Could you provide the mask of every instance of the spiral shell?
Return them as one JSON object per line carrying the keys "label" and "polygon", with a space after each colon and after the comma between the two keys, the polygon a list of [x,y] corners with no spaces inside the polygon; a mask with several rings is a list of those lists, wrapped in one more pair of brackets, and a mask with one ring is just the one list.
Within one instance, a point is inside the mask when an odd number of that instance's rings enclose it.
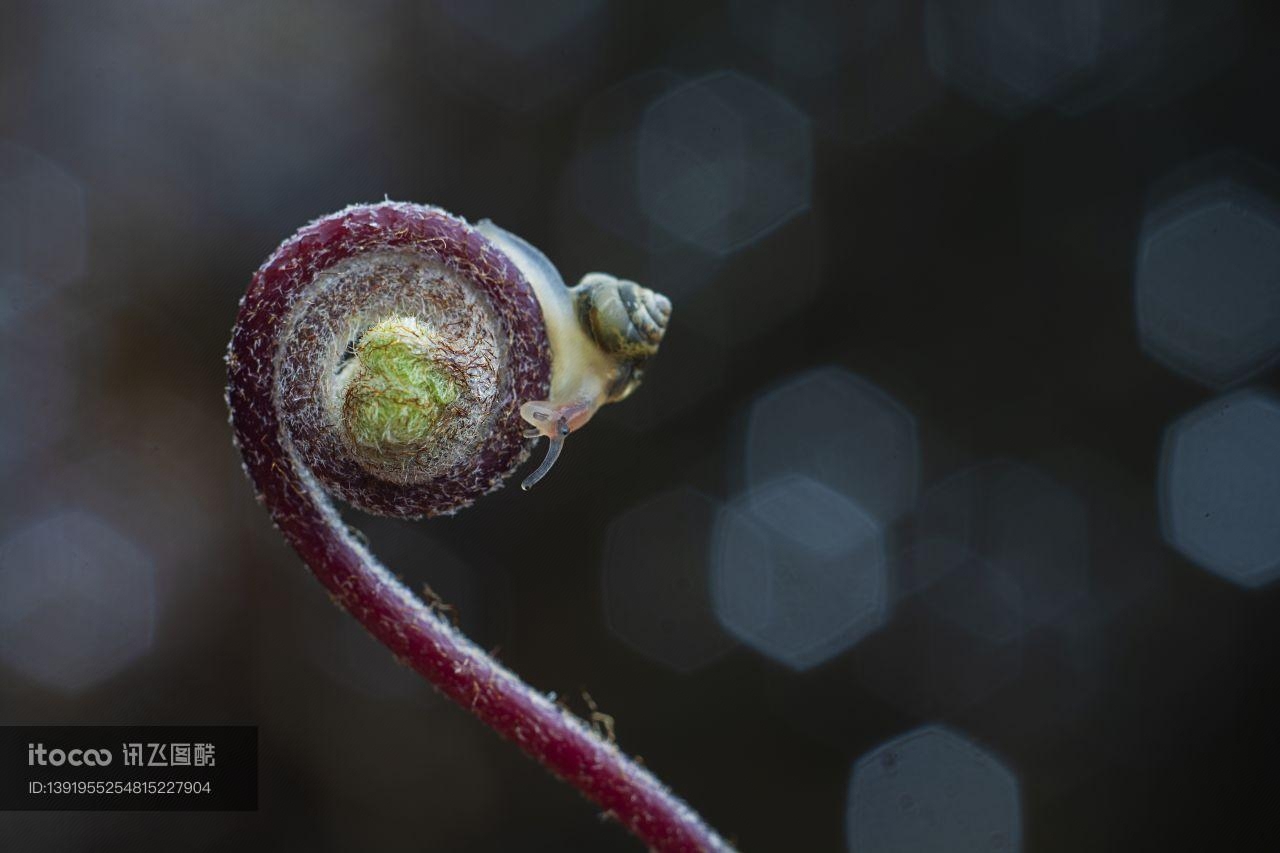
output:
{"label": "spiral shell", "polygon": [[631,281],[621,280],[602,273],[590,273],[573,290],[580,321],[603,351],[622,360],[635,363],[643,362],[655,354],[661,342],[671,315],[671,303],[666,297]]}

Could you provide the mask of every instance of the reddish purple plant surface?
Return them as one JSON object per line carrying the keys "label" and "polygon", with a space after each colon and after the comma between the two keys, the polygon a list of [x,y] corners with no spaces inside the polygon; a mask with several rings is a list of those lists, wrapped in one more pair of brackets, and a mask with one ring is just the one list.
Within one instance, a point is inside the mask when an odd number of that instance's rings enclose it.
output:
{"label": "reddish purple plant surface", "polygon": [[[582,793],[654,849],[665,851],[728,850],[728,845],[652,775],[570,713],[524,683],[452,627],[394,577],[349,531],[331,504],[327,490],[369,511],[404,516],[449,514],[496,487],[529,453],[518,408],[522,401],[545,398],[550,380],[549,347],[537,300],[517,265],[464,221],[431,207],[387,203],[350,208],[312,223],[283,244],[256,273],[241,305],[227,357],[231,419],[247,472],[278,528],[334,599],[398,657],[461,706]],[[420,281],[463,281],[488,303],[488,317],[506,352],[493,398],[492,426],[469,457],[417,482],[387,481],[330,454],[333,448],[319,435],[308,397],[316,391],[308,381],[333,372],[330,362],[346,345],[343,311],[360,311],[360,269],[350,265],[364,257],[385,257],[394,269],[407,269],[405,293],[388,297],[403,302]],[[366,291],[389,286],[387,276],[367,276]]]}

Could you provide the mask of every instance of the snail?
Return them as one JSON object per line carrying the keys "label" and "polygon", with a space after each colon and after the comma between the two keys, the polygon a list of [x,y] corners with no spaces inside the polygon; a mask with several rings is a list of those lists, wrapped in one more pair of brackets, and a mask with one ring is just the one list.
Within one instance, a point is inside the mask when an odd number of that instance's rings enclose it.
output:
{"label": "snail", "polygon": [[542,465],[521,484],[527,490],[543,478],[557,459],[565,437],[585,424],[602,404],[623,400],[639,386],[646,362],[656,353],[671,315],[671,303],[666,297],[633,283],[602,273],[589,273],[573,288],[567,288],[557,270],[539,250],[487,220],[481,220],[477,229],[505,251],[532,285],[540,305],[552,345],[552,385],[550,399],[523,402],[519,413],[532,427],[527,436],[545,435],[549,441],[548,453]]}
{"label": "snail", "polygon": [[669,300],[632,282],[593,272],[571,289],[541,251],[486,219],[473,226],[439,208],[388,202],[351,207],[312,223],[286,242],[257,274],[266,298],[289,291],[288,303],[279,305],[288,328],[276,359],[288,386],[278,392],[289,442],[329,492],[368,512],[406,517],[450,514],[497,487],[528,457],[530,440],[545,435],[549,444],[545,460],[522,484],[527,490],[543,478],[557,460],[566,437],[586,424],[601,406],[632,394],[662,339],[672,309]]}
{"label": "snail", "polygon": [[391,202],[350,207],[312,222],[284,242],[258,270],[242,300],[226,357],[231,423],[245,469],[275,524],[335,601],[399,658],[462,707],[577,789],[656,851],[727,851],[731,847],[653,775],[573,715],[530,687],[441,618],[439,602],[421,600],[383,566],[336,512],[330,495],[374,514],[415,517],[451,514],[499,486],[528,457],[534,436],[549,437],[548,457],[524,483],[530,487],[553,465],[566,436],[586,424],[600,406],[632,394],[663,337],[672,306],[666,299],[629,282],[594,273],[570,290],[542,253],[488,221],[473,226],[437,207]]}

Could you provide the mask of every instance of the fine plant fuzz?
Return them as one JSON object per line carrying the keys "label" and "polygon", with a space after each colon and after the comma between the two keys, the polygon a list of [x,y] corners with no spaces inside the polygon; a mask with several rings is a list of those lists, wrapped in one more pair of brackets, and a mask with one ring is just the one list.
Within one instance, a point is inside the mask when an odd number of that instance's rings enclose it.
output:
{"label": "fine plant fuzz", "polygon": [[526,482],[526,487],[547,474],[567,435],[583,426],[600,406],[633,393],[660,341],[672,308],[666,299],[634,284],[596,273],[569,290],[546,258],[522,240],[487,222],[475,227],[435,207],[388,202],[355,206],[312,222],[279,247],[255,275],[240,307],[227,357],[230,417],[247,472],[280,531],[335,600],[393,653],[457,703],[590,799],[654,850],[669,851],[729,850],[725,842],[654,777],[578,718],[528,686],[456,630],[439,598],[425,602],[401,583],[342,522],[330,499],[336,497],[370,513],[410,518],[452,514],[502,484],[528,457],[532,440],[545,434],[551,443],[548,458]]}
{"label": "fine plant fuzz", "polygon": [[411,458],[431,443],[434,428],[441,423],[448,406],[459,398],[460,379],[441,368],[445,361],[435,358],[441,347],[414,317],[394,317],[380,322],[363,334],[355,349],[354,357],[341,368],[338,379],[339,392],[343,399],[343,421],[348,436],[357,451],[373,455],[400,455]]}

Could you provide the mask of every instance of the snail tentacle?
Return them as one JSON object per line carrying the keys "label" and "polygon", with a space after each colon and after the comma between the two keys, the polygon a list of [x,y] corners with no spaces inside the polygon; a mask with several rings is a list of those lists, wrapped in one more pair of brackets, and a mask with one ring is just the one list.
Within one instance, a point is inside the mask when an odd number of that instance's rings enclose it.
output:
{"label": "snail tentacle", "polygon": [[530,454],[521,403],[554,400],[553,445],[532,480],[546,474],[573,424],[561,411],[576,398],[556,396],[566,370],[579,378],[592,372],[560,359],[575,352],[558,344],[546,307],[516,261],[482,232],[438,208],[388,202],[355,206],[315,221],[285,242],[256,273],[242,301],[226,358],[231,422],[246,471],[280,531],[336,601],[386,647],[445,694],[613,816],[653,849],[665,851],[728,850],[728,845],[650,773],[478,648],[385,568],[338,516],[331,495],[372,513],[410,517],[450,514],[499,486]]}
{"label": "snail tentacle", "polygon": [[565,438],[569,435],[570,431],[567,421],[563,417],[558,420],[556,434],[548,440],[547,454],[540,466],[522,482],[522,489],[527,491],[533,488],[551,469],[560,456]]}

